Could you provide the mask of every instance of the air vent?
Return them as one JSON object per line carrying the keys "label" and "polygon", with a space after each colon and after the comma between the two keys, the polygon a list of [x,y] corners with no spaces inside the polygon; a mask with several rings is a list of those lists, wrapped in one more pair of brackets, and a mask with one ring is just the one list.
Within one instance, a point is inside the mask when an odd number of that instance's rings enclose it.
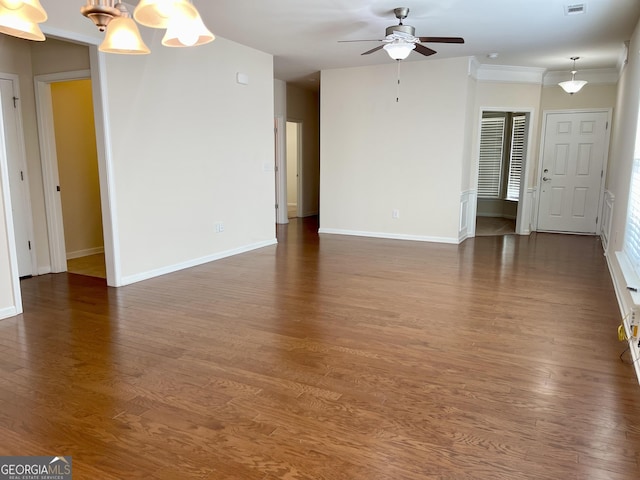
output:
{"label": "air vent", "polygon": [[584,14],[586,11],[586,5],[584,4],[574,4],[570,5],[565,5],[565,15],[573,15]]}

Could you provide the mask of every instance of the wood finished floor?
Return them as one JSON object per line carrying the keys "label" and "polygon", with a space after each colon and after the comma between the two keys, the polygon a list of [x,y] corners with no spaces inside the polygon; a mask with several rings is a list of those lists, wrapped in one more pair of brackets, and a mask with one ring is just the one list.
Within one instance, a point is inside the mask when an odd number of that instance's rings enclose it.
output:
{"label": "wood finished floor", "polygon": [[36,277],[22,281],[25,314],[0,322],[0,455],[73,455],[74,480],[183,479],[394,479],[551,479],[628,480],[640,478],[640,390],[632,367],[618,360],[624,346],[615,337],[620,315],[600,245],[595,237],[544,234],[474,238],[459,246],[316,234],[316,219],[298,219],[277,230],[280,244],[118,289],[106,288],[104,280],[66,273]]}

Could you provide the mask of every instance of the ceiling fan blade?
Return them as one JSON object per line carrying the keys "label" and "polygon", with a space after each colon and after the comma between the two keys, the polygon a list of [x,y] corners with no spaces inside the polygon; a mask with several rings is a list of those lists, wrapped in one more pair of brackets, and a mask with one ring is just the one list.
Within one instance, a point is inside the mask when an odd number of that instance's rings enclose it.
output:
{"label": "ceiling fan blade", "polygon": [[464,39],[460,37],[418,37],[420,42],[439,43],[449,43],[462,44],[464,43]]}
{"label": "ceiling fan blade", "polygon": [[428,56],[438,53],[436,51],[423,45],[415,43],[415,51],[423,55]]}
{"label": "ceiling fan blade", "polygon": [[383,48],[384,46],[385,45],[381,45],[379,46],[374,48],[361,54],[362,55],[367,55],[375,52]]}
{"label": "ceiling fan blade", "polygon": [[338,43],[343,43],[362,42],[380,42],[383,40],[381,39],[368,39],[364,40],[339,40]]}

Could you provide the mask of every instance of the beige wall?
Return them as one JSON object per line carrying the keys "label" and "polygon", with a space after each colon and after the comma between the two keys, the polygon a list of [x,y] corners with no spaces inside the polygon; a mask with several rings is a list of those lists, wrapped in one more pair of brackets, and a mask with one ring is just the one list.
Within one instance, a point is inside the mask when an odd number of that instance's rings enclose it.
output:
{"label": "beige wall", "polygon": [[[14,276],[18,273],[13,271],[9,251],[9,226],[8,219],[5,215],[5,208],[4,197],[9,198],[8,186],[9,182],[6,170],[0,168],[0,319],[15,315],[21,307],[15,304],[14,289]],[[6,164],[6,156],[4,140],[4,129],[1,117],[0,120],[0,164]]]}
{"label": "beige wall", "polygon": [[303,216],[318,214],[319,209],[320,161],[319,141],[320,143],[319,104],[318,92],[302,88],[292,84],[287,84],[287,97],[286,104],[288,120],[302,123],[302,156],[300,168],[302,196]]}
{"label": "beige wall", "polygon": [[[321,231],[367,234],[452,242],[458,241],[462,176],[464,162],[468,96],[468,59],[459,58],[402,63],[400,97],[397,103],[397,65],[393,62],[376,66],[322,71],[321,92]],[[393,209],[399,210],[400,218],[392,219]]]}
{"label": "beige wall", "polygon": [[55,131],[56,149],[63,215],[64,229],[67,258],[73,258],[97,252],[103,249],[103,238],[95,131],[91,79],[51,83],[51,90]]}

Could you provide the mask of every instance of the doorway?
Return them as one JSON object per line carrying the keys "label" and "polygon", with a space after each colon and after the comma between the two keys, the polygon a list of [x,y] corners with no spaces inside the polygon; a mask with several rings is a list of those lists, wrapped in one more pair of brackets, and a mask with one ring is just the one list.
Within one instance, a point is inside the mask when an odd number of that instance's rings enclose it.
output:
{"label": "doorway", "polygon": [[522,111],[482,111],[480,123],[480,141],[479,150],[475,236],[487,236],[523,233],[523,222],[524,173],[526,169],[530,129],[530,112]]}
{"label": "doorway", "polygon": [[36,274],[35,246],[33,242],[33,231],[32,218],[24,137],[22,127],[21,108],[18,76],[11,74],[0,74],[0,89],[4,135],[7,160],[8,179],[12,213],[18,272],[20,278],[28,277]]}
{"label": "doorway", "polygon": [[69,271],[73,273],[106,278],[106,264],[104,256],[104,241],[99,174],[94,119],[91,77],[88,70],[36,77],[37,111],[40,131],[45,197],[52,267],[53,272]]}
{"label": "doorway", "polygon": [[300,171],[302,152],[302,122],[286,121],[286,154],[287,176],[287,212],[288,218],[294,218],[302,216],[302,196],[300,190]]}
{"label": "doorway", "polygon": [[540,178],[540,189],[538,209],[537,230],[542,231],[587,234],[596,234],[600,222],[599,215],[603,198],[607,155],[609,140],[609,128],[611,112],[607,109],[598,111],[581,111],[547,112],[544,119],[541,151]]}

